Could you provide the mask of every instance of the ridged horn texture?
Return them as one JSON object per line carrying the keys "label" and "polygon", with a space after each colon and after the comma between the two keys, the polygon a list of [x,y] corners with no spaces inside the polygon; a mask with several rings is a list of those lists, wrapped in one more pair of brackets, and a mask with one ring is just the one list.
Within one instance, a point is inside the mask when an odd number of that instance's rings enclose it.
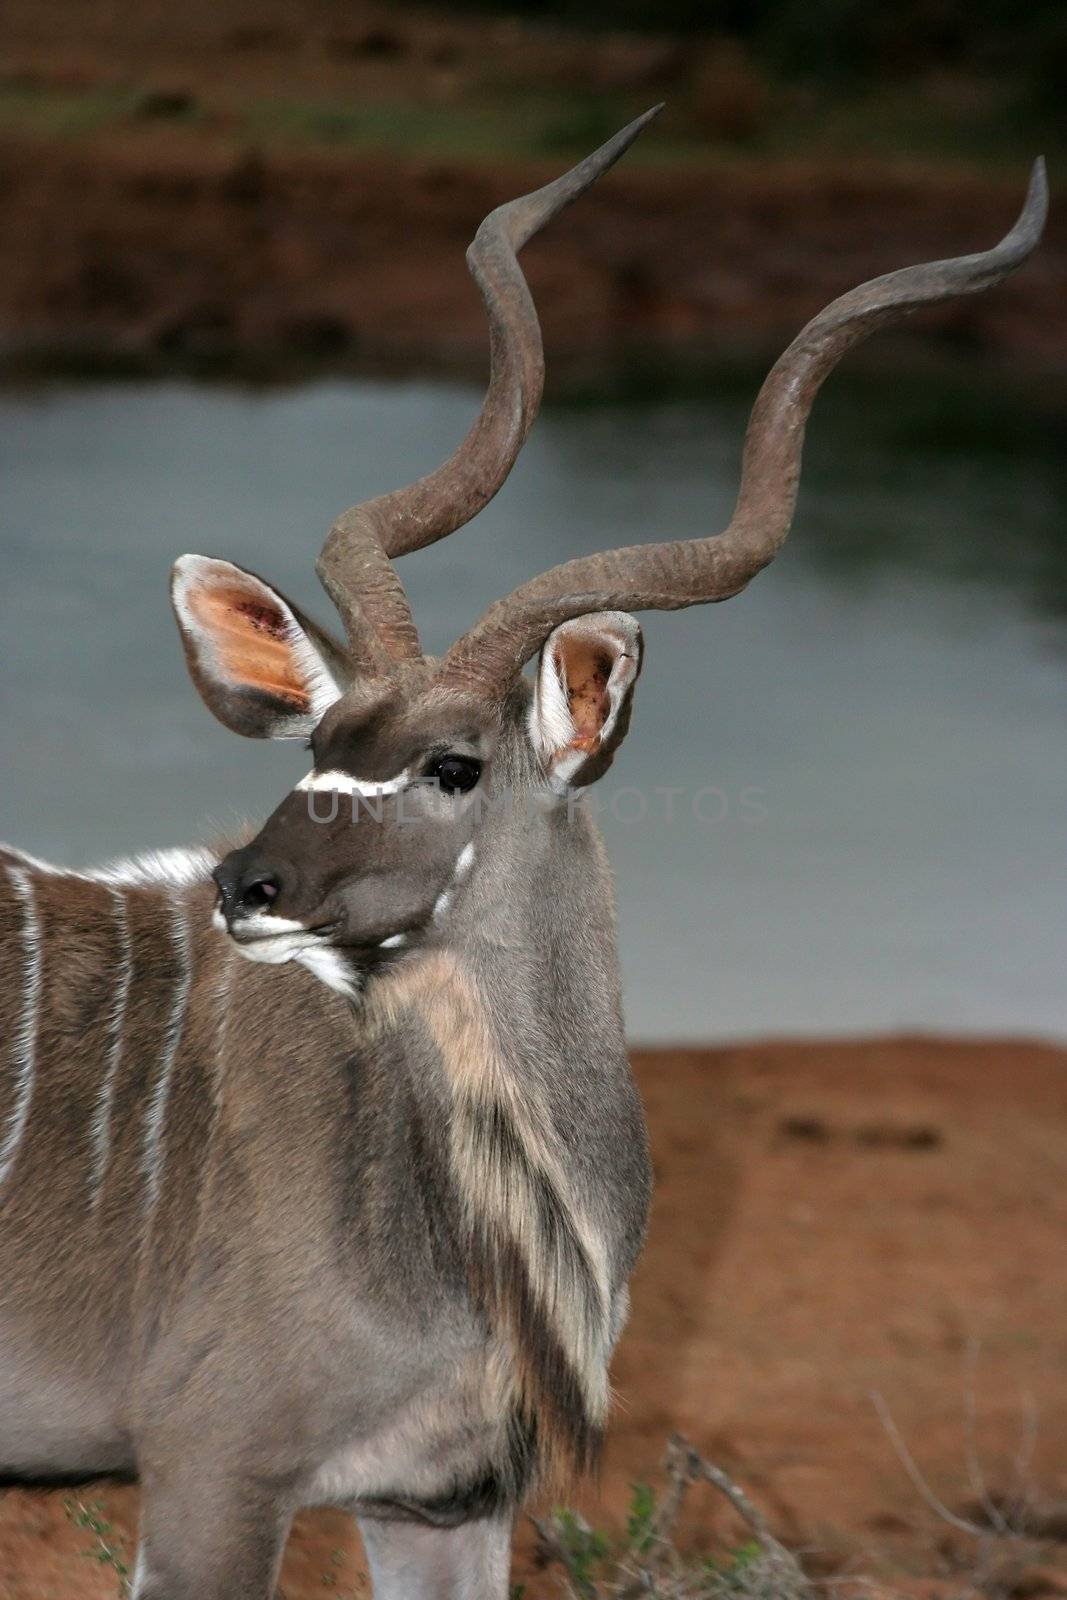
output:
{"label": "ridged horn texture", "polygon": [[773,367],[757,397],[745,435],[739,495],[728,528],[715,537],[627,547],[569,561],[528,582],[489,608],[480,621],[450,649],[441,666],[443,680],[498,697],[558,624],[582,614],[610,610],[668,610],[727,599],[739,593],[777,553],[789,530],[795,506],[806,420],[821,384],[847,351],[877,329],[917,309],[995,285],[1019,267],[1037,246],[1045,223],[1048,195],[1043,161],[1039,158],[1033,169],[1025,205],[1014,227],[998,245],[985,252],[898,270],[871,281],[841,296],[809,322]]}
{"label": "ridged horn texture", "polygon": [[318,577],[342,616],[356,667],[387,671],[390,662],[419,655],[419,642],[409,603],[389,559],[417,550],[457,530],[482,509],[502,486],[516,459],[539,409],[545,375],[539,320],[516,254],[537,231],[588,188],[615,163],[662,107],[657,106],[639,117],[565,175],[534,192],[498,207],[482,222],[467,253],[468,265],[482,295],[489,319],[491,371],[482,410],[460,447],[441,467],[411,485],[349,508],[332,525],[317,564]]}

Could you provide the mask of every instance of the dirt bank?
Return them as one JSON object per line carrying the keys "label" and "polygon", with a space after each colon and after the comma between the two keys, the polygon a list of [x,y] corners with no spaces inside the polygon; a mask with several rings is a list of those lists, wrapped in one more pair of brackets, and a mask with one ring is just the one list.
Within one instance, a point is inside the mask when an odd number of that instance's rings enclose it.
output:
{"label": "dirt bank", "polygon": [[[722,43],[559,31],[527,23],[347,0],[191,0],[179,7],[121,1],[88,10],[74,0],[10,0],[0,50],[0,354],[30,350],[165,363],[254,361],[266,370],[390,360],[467,364],[484,360],[484,318],[462,262],[465,245],[489,208],[556,173],[647,104],[666,96],[668,111],[623,166],[529,249],[529,267],[553,358],[614,356],[627,346],[691,352],[778,344],[834,293],[900,264],[991,245],[1015,216],[1038,135],[996,111],[996,85],[916,85],[909,102],[843,107],[773,85]],[[1067,211],[1059,207],[1042,254],[1016,283],[943,312],[936,321],[946,340],[1032,366],[1067,370],[1067,322],[1061,302],[1067,255]],[[970,128],[976,104],[990,128]]]}
{"label": "dirt bank", "polygon": [[[1032,1509],[1067,1501],[1067,1329],[1063,1270],[1067,1217],[1067,1051],[1007,1041],[977,1043],[902,1040],[639,1052],[635,1059],[652,1130],[657,1186],[654,1220],[615,1369],[618,1398],[600,1496],[586,1496],[586,1512],[603,1525],[619,1526],[633,1480],[653,1476],[667,1435],[678,1427],[745,1482],[786,1538],[819,1570],[873,1580],[881,1596],[1053,1596],[1067,1588],[1067,1544],[995,1542],[991,1551],[935,1516],[909,1482],[870,1396],[877,1392],[933,1490],[952,1511],[973,1510],[984,1483],[991,1497],[1021,1496]],[[83,1600],[116,1595],[115,1572],[84,1557],[96,1541],[65,1516],[62,1495],[16,1492],[0,1498],[0,1594],[7,1600]],[[341,1513],[303,1515],[290,1542],[284,1578],[286,1600],[361,1593],[356,1538]],[[104,1486],[90,1494],[127,1534],[135,1516],[135,1491]],[[531,1600],[557,1592],[532,1566],[524,1533],[516,1573]],[[704,1548],[719,1509],[699,1499],[685,1537]]]}
{"label": "dirt bank", "polygon": [[[255,359],[267,364],[397,359],[469,364],[483,360],[486,326],[463,265],[463,252],[480,218],[497,202],[546,178],[564,163],[467,168],[444,161],[223,153],[141,141],[74,150],[9,138],[0,145],[0,187],[6,214],[0,241],[0,344],[10,353],[29,349],[136,356],[168,362]],[[984,247],[1004,232],[1021,197],[1021,180],[796,166],[751,169],[620,171],[530,247],[527,267],[555,359],[614,356],[628,346],[697,352],[785,342],[812,312],[843,289],[898,264]],[[1043,254],[1009,285],[936,315],[943,339],[1016,362],[1067,369],[1067,320],[1061,312],[1067,233],[1058,222]]]}

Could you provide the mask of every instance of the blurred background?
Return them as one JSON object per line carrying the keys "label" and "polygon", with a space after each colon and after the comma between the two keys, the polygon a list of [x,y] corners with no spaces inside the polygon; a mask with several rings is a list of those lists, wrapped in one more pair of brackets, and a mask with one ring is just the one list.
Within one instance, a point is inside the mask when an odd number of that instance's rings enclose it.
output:
{"label": "blurred background", "polygon": [[[497,595],[556,561],[610,544],[712,533],[730,514],[747,411],[768,364],[808,317],[846,287],[900,265],[991,246],[1015,218],[1035,153],[1048,156],[1054,204],[1045,246],[1007,286],[915,320],[847,359],[815,406],[795,532],[777,563],[732,605],[645,618],[647,654],[631,735],[596,797],[617,874],[628,1021],[651,1122],[660,1197],[617,1378],[628,1405],[613,1431],[603,1495],[617,1523],[631,1477],[651,1470],[667,1431],[679,1424],[757,1487],[781,1527],[835,1570],[880,1574],[881,1594],[1037,1596],[1064,1588],[981,1586],[960,1530],[929,1523],[868,1400],[880,1388],[946,1504],[966,1510],[980,1456],[993,1490],[1016,1494],[1024,1453],[1046,1496],[1066,1496],[1062,1244],[1067,1215],[1067,837],[1067,451],[1066,8],[1001,0],[768,0],[573,0],[428,6],[344,0],[6,0],[0,44],[0,837],[70,863],[207,837],[267,813],[305,765],[302,752],[239,741],[212,721],[187,680],[165,590],[170,561],[190,548],[247,563],[324,619],[312,560],[340,508],[419,476],[450,452],[478,408],[486,363],[484,318],[462,252],[485,212],[562,170],[654,101],[668,107],[625,160],[523,255],[544,325],[549,381],[541,418],[504,492],[472,527],[402,565],[427,647],[443,648]],[[63,1539],[9,1495],[0,1508],[0,1567],[16,1600],[74,1593]],[[285,1593],[346,1592],[322,1539],[349,1549],[350,1533],[309,1523],[294,1536]],[[78,1594],[113,1593],[84,1563]]]}

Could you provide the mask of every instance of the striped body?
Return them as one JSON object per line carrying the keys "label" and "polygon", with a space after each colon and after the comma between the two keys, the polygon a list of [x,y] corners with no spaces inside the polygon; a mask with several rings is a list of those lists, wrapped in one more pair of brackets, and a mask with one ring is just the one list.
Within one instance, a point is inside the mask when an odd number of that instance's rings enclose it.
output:
{"label": "striped body", "polygon": [[450,947],[416,952],[374,978],[355,1007],[300,966],[253,966],[211,924],[210,859],[196,855],[100,875],[64,873],[3,850],[0,864],[0,1286],[0,1472],[12,1477],[139,1469],[184,1429],[212,1453],[250,1448],[291,1480],[294,1500],[355,1502],[364,1512],[457,1520],[517,1502],[534,1472],[587,1465],[595,1453],[607,1401],[607,1368],[647,1194],[640,1115],[629,1091],[616,1109],[632,1117],[638,1155],[626,1237],[587,1207],[567,1154],[569,1140],[535,1064],[515,1055],[517,1032],[498,1012],[508,979],[489,984]]}

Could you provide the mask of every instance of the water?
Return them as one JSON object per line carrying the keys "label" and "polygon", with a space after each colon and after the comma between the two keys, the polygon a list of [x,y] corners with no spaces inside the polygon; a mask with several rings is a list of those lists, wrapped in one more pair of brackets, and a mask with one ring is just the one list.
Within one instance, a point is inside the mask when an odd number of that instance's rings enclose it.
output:
{"label": "water", "polygon": [[[1067,1035],[1066,678],[1061,460],[1052,438],[1031,429],[1028,397],[979,404],[973,397],[853,378],[824,399],[814,425],[802,510],[787,551],[743,598],[719,607],[644,618],[648,651],[631,735],[598,795],[616,873],[630,1033],[642,1040],[927,1029]],[[213,721],[188,684],[165,593],[169,561],[186,549],[226,555],[257,570],[326,619],[311,566],[325,527],[343,505],[431,468],[464,432],[477,396],[466,387],[360,381],[261,394],[177,385],[59,389],[0,398],[1,835],[34,852],[78,864],[135,848],[208,838],[240,816],[264,816],[307,763],[302,751],[239,740]],[[501,592],[549,564],[604,545],[714,531],[728,516],[745,404],[728,389],[696,400],[556,408],[545,413],[505,492],[472,528],[402,564],[427,648],[441,649]]]}

